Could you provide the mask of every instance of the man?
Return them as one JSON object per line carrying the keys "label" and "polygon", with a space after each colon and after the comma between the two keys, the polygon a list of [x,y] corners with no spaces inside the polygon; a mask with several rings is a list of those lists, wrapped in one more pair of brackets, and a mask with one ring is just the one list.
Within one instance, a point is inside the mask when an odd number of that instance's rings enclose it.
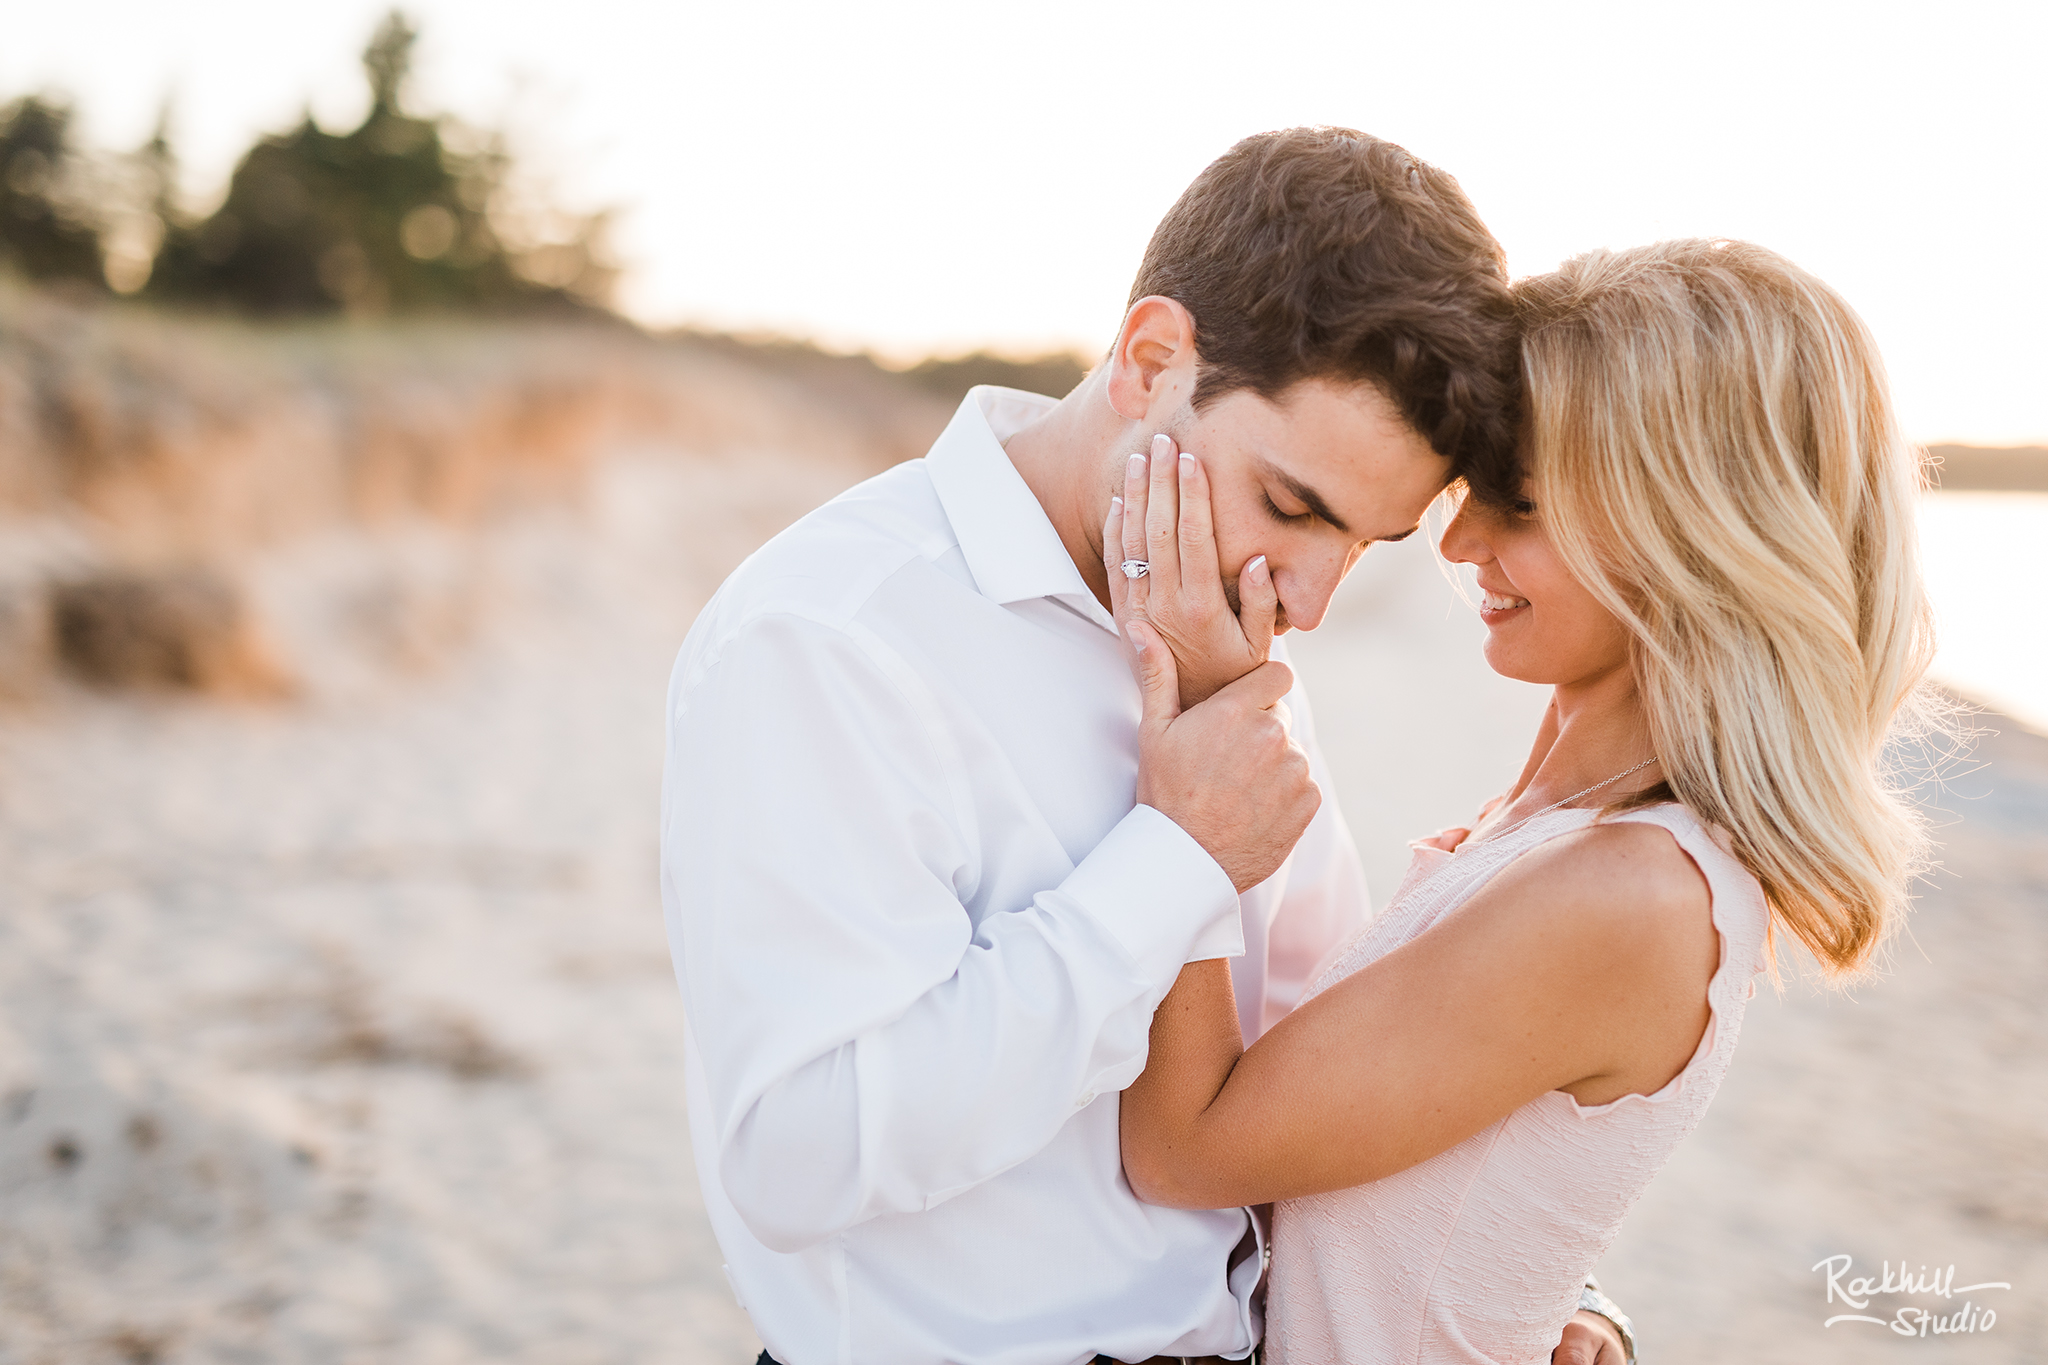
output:
{"label": "man", "polygon": [[[1142,1070],[1150,1015],[1186,961],[1229,956],[1247,1040],[1293,1007],[1319,958],[1364,920],[1366,897],[1351,840],[1324,786],[1306,702],[1281,664],[1260,665],[1267,631],[1317,625],[1344,573],[1371,542],[1403,538],[1450,479],[1504,480],[1512,441],[1515,349],[1501,253],[1454,182],[1387,143],[1341,130],[1301,129],[1247,139],[1201,175],[1156,231],[1113,351],[1063,400],[980,388],[928,454],[855,488],[779,536],[734,573],[691,630],[672,678],[663,817],[663,900],[689,1023],[689,1109],[700,1180],[733,1285],[775,1361],[1042,1365],[1250,1354],[1258,1339],[1259,1230],[1247,1210],[1177,1211],[1139,1204],[1120,1174],[1116,1094]],[[1213,508],[1223,577],[1245,617],[1244,678],[1184,678],[1185,711],[1137,771],[1139,700],[1108,604],[1103,524],[1126,479],[1171,487],[1185,477]],[[1284,697],[1295,743],[1235,743]],[[1604,1340],[1586,1319],[1566,1339],[1590,1363]]]}

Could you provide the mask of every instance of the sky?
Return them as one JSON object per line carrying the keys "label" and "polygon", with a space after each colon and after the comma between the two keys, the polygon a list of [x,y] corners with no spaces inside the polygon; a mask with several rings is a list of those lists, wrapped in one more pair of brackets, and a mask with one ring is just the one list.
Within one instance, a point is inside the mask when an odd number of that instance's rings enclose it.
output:
{"label": "sky", "polygon": [[[577,208],[617,207],[622,307],[643,322],[785,332],[905,359],[934,351],[1107,347],[1150,229],[1201,167],[1245,133],[1300,123],[1342,124],[1392,139],[1458,177],[1504,245],[1515,274],[1539,272],[1584,249],[1695,235],[1749,238],[1781,251],[1838,287],[1869,321],[1885,351],[1905,429],[1918,440],[2048,445],[2048,103],[2040,95],[2048,5],[2029,3],[1489,3],[1272,3],[780,4],[413,0],[406,8],[422,29],[412,106],[510,130],[532,167]],[[289,125],[308,107],[328,127],[351,127],[367,104],[357,56],[387,3],[357,0],[281,6],[273,0],[73,0],[13,8],[0,49],[0,99],[44,88],[74,97],[87,141],[109,148],[139,144],[168,96],[194,200],[215,198],[253,135]]]}

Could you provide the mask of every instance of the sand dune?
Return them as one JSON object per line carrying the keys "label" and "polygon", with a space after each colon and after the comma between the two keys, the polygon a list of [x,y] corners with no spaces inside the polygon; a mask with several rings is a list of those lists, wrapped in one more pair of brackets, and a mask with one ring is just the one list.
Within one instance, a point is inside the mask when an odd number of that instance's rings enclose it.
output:
{"label": "sand dune", "polygon": [[[576,508],[591,494],[597,458],[640,449],[684,450],[741,465],[802,450],[805,460],[867,473],[921,453],[950,413],[950,404],[863,358],[695,335],[656,339],[620,327],[423,322],[366,329],[332,323],[261,327],[75,304],[0,284],[0,700],[31,698],[59,671],[104,684],[264,696],[351,687],[434,663],[485,614],[494,593],[489,533],[515,519]],[[751,544],[753,516],[701,528],[712,554]]]}

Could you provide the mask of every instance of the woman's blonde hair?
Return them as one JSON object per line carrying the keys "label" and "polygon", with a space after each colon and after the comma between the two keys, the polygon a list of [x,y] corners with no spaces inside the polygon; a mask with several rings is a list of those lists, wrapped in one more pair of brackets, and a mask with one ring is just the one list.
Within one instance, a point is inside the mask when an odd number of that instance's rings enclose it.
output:
{"label": "woman's blonde hair", "polygon": [[1540,519],[1565,563],[1630,630],[1635,677],[1671,795],[1731,838],[1733,850],[1760,880],[1775,916],[1835,976],[1863,969],[1903,913],[1911,879],[1926,866],[1926,830],[1886,765],[1886,745],[1903,723],[1933,715],[1920,683],[1933,654],[1931,618],[1916,561],[1914,505],[1922,485],[1918,457],[1897,431],[1881,360],[1867,327],[1835,291],[1776,253],[1739,241],[1680,240],[1629,250],[1592,252],[1515,286],[1531,415],[1529,468]]}

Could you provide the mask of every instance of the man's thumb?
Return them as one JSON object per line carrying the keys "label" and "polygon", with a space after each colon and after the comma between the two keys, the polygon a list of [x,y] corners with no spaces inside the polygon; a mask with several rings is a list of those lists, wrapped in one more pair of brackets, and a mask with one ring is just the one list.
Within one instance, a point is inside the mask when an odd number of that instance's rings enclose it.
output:
{"label": "man's thumb", "polygon": [[1125,623],[1125,631],[1135,653],[1137,678],[1143,703],[1143,721],[1148,726],[1169,722],[1180,714],[1177,668],[1172,655],[1149,624],[1137,620]]}

